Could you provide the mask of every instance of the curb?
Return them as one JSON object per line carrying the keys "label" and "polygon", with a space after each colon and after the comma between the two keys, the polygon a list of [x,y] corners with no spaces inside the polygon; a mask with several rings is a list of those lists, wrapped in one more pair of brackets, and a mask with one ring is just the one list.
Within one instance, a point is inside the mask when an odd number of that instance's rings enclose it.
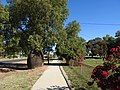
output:
{"label": "curb", "polygon": [[69,80],[67,75],[66,74],[66,73],[63,68],[62,66],[59,66],[61,72],[68,86],[69,90],[75,90],[72,85],[70,80]]}

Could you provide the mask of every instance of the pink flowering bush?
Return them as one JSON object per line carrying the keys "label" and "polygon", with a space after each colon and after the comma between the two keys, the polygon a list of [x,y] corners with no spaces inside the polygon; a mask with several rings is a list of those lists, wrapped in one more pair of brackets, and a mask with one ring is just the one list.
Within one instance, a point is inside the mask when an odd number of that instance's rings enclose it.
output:
{"label": "pink flowering bush", "polygon": [[92,82],[88,82],[88,85],[92,85],[95,81],[97,83],[98,87],[99,87],[103,90],[120,90],[120,66],[117,65],[118,62],[119,64],[119,56],[116,56],[120,54],[120,48],[116,47],[118,48],[111,48],[109,53],[111,54],[108,54],[104,63],[103,64],[103,65],[96,66],[93,70],[92,73],[91,77],[93,80]]}

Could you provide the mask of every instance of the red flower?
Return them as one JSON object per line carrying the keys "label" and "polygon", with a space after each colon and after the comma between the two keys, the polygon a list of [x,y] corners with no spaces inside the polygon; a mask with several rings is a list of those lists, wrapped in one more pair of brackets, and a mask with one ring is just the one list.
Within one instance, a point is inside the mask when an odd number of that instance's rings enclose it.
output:
{"label": "red flower", "polygon": [[111,48],[110,51],[113,52],[118,52],[119,48],[118,45],[117,47]]}
{"label": "red flower", "polygon": [[102,76],[107,77],[108,77],[109,73],[108,71],[102,71]]}

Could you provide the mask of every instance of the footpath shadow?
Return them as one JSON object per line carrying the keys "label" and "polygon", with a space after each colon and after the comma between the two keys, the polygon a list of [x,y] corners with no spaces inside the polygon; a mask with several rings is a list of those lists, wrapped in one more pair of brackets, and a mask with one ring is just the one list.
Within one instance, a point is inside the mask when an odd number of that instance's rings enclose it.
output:
{"label": "footpath shadow", "polygon": [[16,63],[4,62],[0,62],[0,68],[7,68],[19,70],[27,70],[28,69],[27,64],[21,63]]}
{"label": "footpath shadow", "polygon": [[54,85],[56,86],[49,86],[51,87],[46,89],[48,90],[68,90],[69,88],[64,86],[62,87],[58,86]]}

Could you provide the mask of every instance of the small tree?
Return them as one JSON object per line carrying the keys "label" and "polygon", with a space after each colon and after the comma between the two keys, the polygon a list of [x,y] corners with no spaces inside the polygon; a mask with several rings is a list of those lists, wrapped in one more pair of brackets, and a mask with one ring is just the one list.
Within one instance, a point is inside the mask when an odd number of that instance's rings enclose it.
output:
{"label": "small tree", "polygon": [[64,31],[62,32],[60,40],[58,44],[57,45],[57,55],[58,55],[65,58],[68,64],[70,60],[71,59],[78,60],[82,57],[84,57],[85,52],[84,43],[84,39],[82,39],[82,38],[78,36],[79,30],[80,32],[80,27],[79,23],[75,22],[77,21],[73,21],[69,23],[66,27]]}

